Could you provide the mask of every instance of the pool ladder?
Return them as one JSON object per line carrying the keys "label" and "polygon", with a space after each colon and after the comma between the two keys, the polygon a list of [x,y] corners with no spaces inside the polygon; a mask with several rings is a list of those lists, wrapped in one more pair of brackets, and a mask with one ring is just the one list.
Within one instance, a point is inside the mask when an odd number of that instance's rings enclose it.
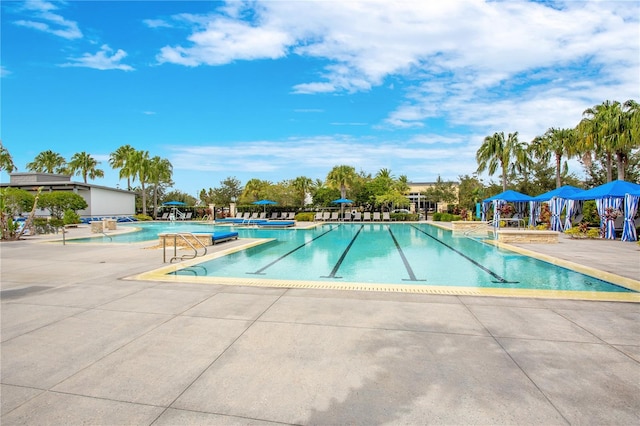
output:
{"label": "pool ladder", "polygon": [[[201,256],[207,255],[207,246],[200,241],[193,233],[189,233],[184,232],[180,233],[163,234],[163,241],[162,245],[163,249],[163,263],[166,263],[166,237],[173,237],[173,244],[174,250],[173,257],[169,261],[170,264],[175,260],[179,260],[181,261],[189,259],[193,259],[199,256],[199,248],[196,248],[192,242],[193,241],[198,242],[196,243],[204,249],[204,250]],[[193,250],[193,253],[186,254],[179,256],[177,254],[177,246],[178,238],[186,244],[190,248]],[[187,237],[191,237],[191,240],[186,238]]]}

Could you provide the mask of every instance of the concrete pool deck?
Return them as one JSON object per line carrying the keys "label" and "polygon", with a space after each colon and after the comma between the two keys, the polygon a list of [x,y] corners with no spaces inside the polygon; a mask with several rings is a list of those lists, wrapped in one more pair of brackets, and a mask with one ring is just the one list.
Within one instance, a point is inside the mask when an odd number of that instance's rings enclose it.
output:
{"label": "concrete pool deck", "polygon": [[[563,424],[636,424],[640,422],[640,303],[462,296],[233,286],[126,280],[122,279],[162,266],[162,253],[145,243],[120,245],[100,244],[41,244],[45,237],[0,244],[1,277],[1,424],[121,424],[152,425],[199,424]],[[640,246],[616,241],[562,240],[556,245],[527,245],[527,249],[636,279],[640,274]],[[69,237],[89,232],[84,228],[70,229]],[[221,251],[235,240],[216,246]]]}

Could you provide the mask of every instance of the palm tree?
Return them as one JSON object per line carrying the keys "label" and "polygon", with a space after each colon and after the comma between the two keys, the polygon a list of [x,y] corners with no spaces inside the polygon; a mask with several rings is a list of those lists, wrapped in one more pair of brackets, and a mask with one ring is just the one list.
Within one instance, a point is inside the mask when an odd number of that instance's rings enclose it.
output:
{"label": "palm tree", "polygon": [[507,190],[507,177],[510,172],[517,170],[521,170],[529,166],[530,159],[524,146],[518,139],[518,132],[513,133],[509,133],[506,140],[503,132],[496,133],[491,136],[487,136],[476,154],[476,159],[478,163],[477,173],[481,173],[488,169],[489,175],[493,175],[500,165],[502,173],[502,183],[503,191]]}
{"label": "palm tree", "polygon": [[145,184],[149,181],[150,171],[150,160],[148,151],[139,151],[135,150],[129,157],[127,161],[127,167],[131,173],[133,181],[135,181],[137,177],[141,185],[142,209],[142,214],[146,215],[147,210],[146,199],[146,191]]}
{"label": "palm tree", "polygon": [[35,157],[33,161],[27,164],[27,169],[33,172],[42,173],[65,173],[66,161],[61,155],[50,150],[48,150],[40,153]]}
{"label": "palm tree", "polygon": [[[552,152],[555,156],[556,188],[562,187],[561,177],[562,159],[563,155],[570,159],[576,152],[576,134],[575,129],[567,128],[561,129],[555,128],[551,128],[546,131],[544,135],[534,138],[529,148],[534,155],[543,162],[548,163]],[[565,169],[568,167],[565,161]]]}
{"label": "palm tree", "polygon": [[119,177],[120,179],[125,178],[127,179],[127,190],[131,190],[131,179],[133,176],[130,172],[130,170],[127,166],[129,157],[135,150],[133,147],[127,144],[120,147],[117,150],[110,154],[109,162],[110,166],[114,169],[120,168]]}
{"label": "palm tree", "polygon": [[605,156],[608,182],[612,181],[612,166],[614,156],[617,162],[618,180],[625,180],[625,170],[630,152],[640,146],[640,105],[635,101],[629,100],[622,104],[616,101],[607,101],[588,109],[583,112],[583,118],[577,127],[578,133],[579,147],[589,162],[592,153]]}
{"label": "palm tree", "polygon": [[9,152],[2,144],[0,139],[0,171],[6,170],[8,173],[12,173],[13,171],[17,169]]}
{"label": "palm tree", "polygon": [[94,179],[98,177],[103,178],[104,174],[103,170],[96,168],[100,163],[89,154],[83,151],[84,152],[77,153],[72,156],[71,160],[68,164],[68,170],[71,175],[78,174],[82,176],[84,183],[87,183],[87,178]]}
{"label": "palm tree", "polygon": [[298,196],[302,207],[304,207],[306,198],[308,193],[310,193],[313,188],[313,180],[305,176],[301,176],[294,179],[291,184]]}
{"label": "palm tree", "polygon": [[326,180],[327,184],[330,188],[339,189],[341,194],[341,198],[346,198],[346,193],[347,189],[351,187],[356,179],[357,175],[354,167],[346,165],[341,165],[339,166],[335,166],[328,174]]}
{"label": "palm tree", "polygon": [[268,188],[272,185],[271,182],[255,178],[251,179],[246,183],[241,197],[247,202],[254,202],[259,200],[264,197]]}
{"label": "palm tree", "polygon": [[155,156],[150,159],[149,176],[149,182],[153,184],[154,188],[153,195],[153,201],[154,217],[157,217],[158,199],[158,192],[160,184],[165,183],[170,183],[171,181],[173,167],[169,160],[161,158],[159,156]]}

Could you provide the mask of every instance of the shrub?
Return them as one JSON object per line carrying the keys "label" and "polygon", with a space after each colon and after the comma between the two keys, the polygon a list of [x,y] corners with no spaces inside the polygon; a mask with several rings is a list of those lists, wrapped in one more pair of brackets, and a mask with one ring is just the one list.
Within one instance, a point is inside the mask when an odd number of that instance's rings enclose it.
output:
{"label": "shrub", "polygon": [[70,209],[68,209],[64,211],[63,221],[64,225],[77,224],[81,222],[80,217],[76,212]]}
{"label": "shrub", "polygon": [[141,214],[137,214],[133,217],[137,220],[140,221],[150,221],[154,219],[150,216]]}
{"label": "shrub", "polygon": [[434,213],[433,218],[434,221],[441,221],[445,222],[458,221],[462,219],[460,215],[453,214],[447,213]]}
{"label": "shrub", "polygon": [[418,220],[418,216],[417,214],[405,213],[391,213],[390,216],[391,220],[400,221],[416,221]]}
{"label": "shrub", "polygon": [[300,212],[302,213],[298,213],[294,216],[296,221],[309,222],[313,222],[314,218],[314,213],[312,212]]}

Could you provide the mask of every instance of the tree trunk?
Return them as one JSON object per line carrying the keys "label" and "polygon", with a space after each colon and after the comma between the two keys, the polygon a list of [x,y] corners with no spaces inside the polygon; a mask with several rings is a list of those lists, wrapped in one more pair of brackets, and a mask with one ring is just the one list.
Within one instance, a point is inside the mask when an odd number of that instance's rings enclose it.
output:
{"label": "tree trunk", "polygon": [[612,181],[612,154],[607,152],[606,157],[607,177],[607,183]]}
{"label": "tree trunk", "polygon": [[561,175],[560,171],[561,167],[561,155],[556,154],[556,188],[562,187],[561,186]]}
{"label": "tree trunk", "polygon": [[624,181],[625,179],[625,170],[627,163],[627,157],[624,153],[620,152],[616,152],[617,170],[617,179],[620,180]]}

